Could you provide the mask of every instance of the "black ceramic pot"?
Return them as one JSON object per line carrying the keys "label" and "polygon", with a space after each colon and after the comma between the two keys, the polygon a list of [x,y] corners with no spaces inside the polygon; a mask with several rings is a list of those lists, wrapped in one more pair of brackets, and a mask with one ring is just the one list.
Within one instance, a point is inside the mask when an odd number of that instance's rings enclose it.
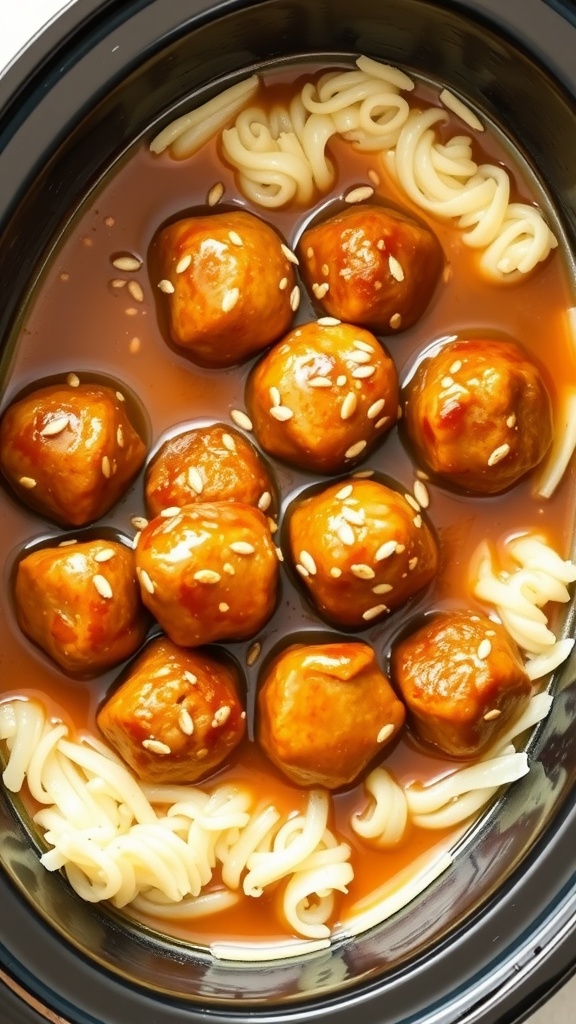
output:
{"label": "black ceramic pot", "polygon": [[[217,964],[175,942],[154,943],[143,933],[129,933],[114,915],[80,903],[57,876],[44,873],[8,802],[0,794],[0,947],[4,985],[0,990],[0,1017],[11,1024],[47,1020],[73,1024],[179,1024],[201,1022],[319,1020],[343,1024],[359,1015],[368,1024],[517,1024],[571,974],[576,965],[576,732],[575,663],[557,675],[554,711],[539,731],[533,747],[534,771],[510,788],[485,820],[468,836],[451,868],[406,909],[374,930],[306,960],[253,965]],[[576,253],[576,6],[571,2],[532,0],[282,0],[77,0],[24,52],[0,82],[0,343],[7,346],[23,300],[66,219],[127,147],[191,93],[212,81],[293,56],[364,52],[392,63],[414,67],[475,101],[518,144],[554,198],[569,244]]]}

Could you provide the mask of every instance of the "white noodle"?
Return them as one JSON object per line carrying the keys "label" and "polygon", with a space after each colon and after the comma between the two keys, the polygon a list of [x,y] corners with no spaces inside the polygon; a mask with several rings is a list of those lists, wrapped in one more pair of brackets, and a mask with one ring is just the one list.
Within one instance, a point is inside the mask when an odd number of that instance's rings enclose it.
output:
{"label": "white noodle", "polygon": [[[176,146],[177,155],[181,158],[192,154],[221,128],[246,102],[258,90],[259,82],[257,75],[253,76],[227,89],[196,109],[171,122],[151,141],[150,150],[158,155],[170,146],[174,152]],[[206,129],[208,125],[209,129],[208,135]]]}

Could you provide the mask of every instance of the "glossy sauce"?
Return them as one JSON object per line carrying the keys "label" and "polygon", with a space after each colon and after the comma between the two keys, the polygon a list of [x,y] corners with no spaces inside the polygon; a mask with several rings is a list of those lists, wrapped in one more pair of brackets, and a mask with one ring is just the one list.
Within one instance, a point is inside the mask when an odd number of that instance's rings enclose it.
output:
{"label": "glossy sauce", "polygon": [[[94,374],[108,376],[136,395],[149,431],[150,457],[167,436],[195,422],[230,421],[231,408],[244,409],[244,384],[253,362],[228,370],[201,370],[168,343],[163,332],[162,299],[155,276],[147,273],[147,254],[154,234],[164,222],[194,210],[205,213],[207,192],[219,180],[226,186],[222,202],[252,209],[237,191],[232,173],[221,161],[216,140],[191,159],[180,163],[152,156],[144,146],[136,148],[106,179],[96,195],[89,197],[60,241],[32,299],[13,356],[2,403],[4,408],[22,389],[74,371],[84,380]],[[567,262],[561,247],[522,282],[498,286],[479,276],[476,255],[453,227],[423,216],[381,173],[378,195],[428,221],[444,248],[448,271],[426,313],[414,328],[383,340],[404,383],[421,354],[440,339],[459,334],[487,332],[515,337],[543,364],[555,404],[561,397],[560,388],[576,385],[576,356],[569,336],[566,309],[575,302],[569,291]],[[392,641],[425,611],[442,607],[475,605],[469,594],[469,560],[479,542],[488,536],[500,544],[512,533],[538,529],[565,558],[570,551],[575,477],[571,468],[551,500],[535,500],[531,477],[500,497],[470,498],[429,483],[429,519],[439,534],[441,570],[433,585],[383,622],[356,635],[373,645],[384,669]],[[268,796],[283,811],[304,806],[307,794],[287,782],[265,759],[253,742],[253,707],[259,669],[279,646],[307,636],[320,640],[333,633],[315,614],[284,565],[277,611],[258,637],[263,652],[254,666],[246,668],[249,736],[230,763],[208,781],[237,780]],[[34,696],[80,731],[97,732],[94,713],[123,666],[89,683],[69,680],[20,634],[7,597],[0,625],[0,685],[2,693]],[[334,798],[333,828],[352,845],[355,877],[338,911],[345,922],[346,908],[386,881],[440,841],[444,834],[411,828],[406,842],[396,851],[381,853],[357,841],[348,824],[351,812],[365,805],[362,785]],[[165,929],[199,943],[238,938],[282,936],[273,894],[232,909],[189,926],[167,924]],[[280,230],[291,249],[310,220],[350,187],[369,183],[368,170],[377,166],[377,158],[356,154],[338,139],[330,147],[339,171],[331,196],[320,197],[312,210],[253,211]],[[62,532],[19,505],[10,491],[0,487],[0,546],[4,596],[9,592],[13,563],[24,547],[44,538],[62,538]],[[399,783],[432,778],[446,771],[447,763],[417,748],[406,732],[384,759]],[[396,428],[358,469],[372,468],[412,491],[416,468]],[[531,190],[517,160],[494,131],[475,137],[475,161],[501,163],[512,173],[512,200],[530,200]],[[142,473],[125,496],[92,531],[105,527],[132,538],[131,516],[144,514]],[[317,481],[310,475],[276,463],[276,477],[285,509],[302,489]],[[110,262],[118,253],[133,253],[145,260],[139,272],[122,274]],[[126,285],[113,287],[117,279],[136,280],[144,291],[144,302],[133,301]],[[293,326],[317,315],[305,294]],[[243,667],[252,641],[227,646]],[[445,135],[468,134],[468,129],[451,116]],[[410,103],[434,101],[434,92],[420,86]],[[284,96],[287,88],[280,77],[276,92]]]}

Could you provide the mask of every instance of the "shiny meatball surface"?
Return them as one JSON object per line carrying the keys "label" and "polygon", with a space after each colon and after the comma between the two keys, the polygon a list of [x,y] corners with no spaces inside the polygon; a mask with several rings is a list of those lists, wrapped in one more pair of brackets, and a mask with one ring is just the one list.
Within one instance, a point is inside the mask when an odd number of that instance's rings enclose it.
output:
{"label": "shiny meatball surface", "polygon": [[551,399],[540,370],[520,345],[513,341],[488,339],[463,339],[447,343],[434,354],[420,363],[405,390],[404,425],[407,436],[422,466],[457,488],[476,494],[496,494],[510,487],[541,462],[552,443],[553,433]]}
{"label": "shiny meatball surface", "polygon": [[297,249],[302,277],[312,298],[330,315],[367,328],[378,334],[393,334],[412,326],[422,315],[431,300],[442,270],[443,254],[439,241],[431,229],[407,214],[394,209],[372,204],[357,204],[304,231]]}
{"label": "shiny meatball surface", "polygon": [[371,333],[350,324],[309,322],[290,332],[262,358],[250,375],[246,395],[247,405],[258,441],[269,454],[305,469],[325,473],[336,472],[352,465],[367,454],[396,421],[398,406],[398,386],[396,370],[392,359]]}
{"label": "shiny meatball surface", "polygon": [[278,560],[266,517],[258,509],[244,504],[220,502],[189,505],[167,516],[158,515],[142,530],[136,549],[136,565],[143,600],[171,640],[180,645],[191,647],[222,640],[241,640],[255,635],[272,614],[275,606],[278,575]]}
{"label": "shiny meatball surface", "polygon": [[531,684],[525,670],[518,648],[502,625],[485,616],[469,612],[454,612],[437,615],[395,646],[391,659],[392,680],[406,705],[409,721],[418,737],[448,755],[465,758],[477,757],[496,738],[508,721],[521,712],[531,695]]}
{"label": "shiny meatball surface", "polygon": [[275,487],[267,466],[257,449],[237,431],[221,423],[184,431],[167,440],[159,449],[147,468],[145,484],[145,495],[148,514],[154,517],[164,509],[198,502],[235,501],[256,506],[268,514],[276,507]]}
{"label": "shiny meatball surface", "polygon": [[121,393],[110,387],[88,384],[57,384],[41,388],[15,401],[5,412],[0,423],[0,469],[18,497],[25,503],[48,518],[66,526],[82,526],[101,518],[122,496],[143,464],[146,454],[146,446],[131,422]]}
{"label": "shiny meatball surface", "polygon": [[102,706],[97,717],[97,723],[104,736],[141,780],[150,783],[191,783],[217,769],[242,739],[245,731],[245,713],[240,693],[240,677],[236,666],[211,652],[198,649],[191,652],[180,648],[164,636],[150,642],[129,670],[128,674]]}
{"label": "shiny meatball surface", "polygon": [[140,598],[133,551],[122,543],[100,539],[53,547],[42,547],[25,556],[18,564],[15,580],[14,594],[16,615],[22,631],[70,675],[90,677],[117,665],[135,653],[145,636],[149,620]]}
{"label": "shiny meatball surface", "polygon": [[161,230],[154,248],[154,260],[158,268],[159,280],[154,282],[162,293],[168,308],[170,333],[174,344],[185,349],[195,362],[210,367],[224,367],[241,363],[267,347],[289,328],[293,315],[294,262],[281,238],[272,227],[251,213],[237,210],[178,220]]}
{"label": "shiny meatball surface", "polygon": [[379,669],[373,649],[361,642],[294,645],[275,658],[265,673],[257,698],[257,739],[272,762],[290,779],[300,785],[318,785],[334,789],[353,783],[361,772],[390,742],[402,727],[405,715],[404,707],[395,695],[386,675]]}
{"label": "shiny meatball surface", "polygon": [[433,579],[438,567],[438,549],[435,537],[413,498],[409,501],[403,494],[376,480],[349,479],[330,486],[296,503],[289,517],[288,534],[290,558],[312,601],[323,618],[338,625],[360,628],[373,624],[404,603]]}

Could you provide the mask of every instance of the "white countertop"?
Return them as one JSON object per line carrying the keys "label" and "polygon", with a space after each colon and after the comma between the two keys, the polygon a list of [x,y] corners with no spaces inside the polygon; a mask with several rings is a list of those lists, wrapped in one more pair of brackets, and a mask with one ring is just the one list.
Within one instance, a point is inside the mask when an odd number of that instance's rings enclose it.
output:
{"label": "white countertop", "polygon": [[40,29],[73,0],[0,0],[0,71],[5,68],[28,41],[36,35]]}

